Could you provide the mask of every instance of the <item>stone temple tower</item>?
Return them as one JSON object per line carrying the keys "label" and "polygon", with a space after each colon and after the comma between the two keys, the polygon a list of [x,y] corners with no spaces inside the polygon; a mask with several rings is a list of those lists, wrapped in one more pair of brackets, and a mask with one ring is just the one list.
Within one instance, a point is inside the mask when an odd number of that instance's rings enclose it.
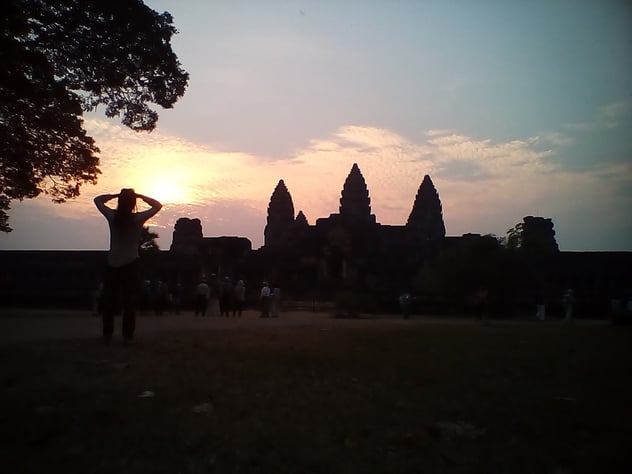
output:
{"label": "stone temple tower", "polygon": [[272,194],[268,208],[267,223],[264,232],[264,245],[267,247],[277,247],[285,244],[294,223],[294,205],[290,194],[282,178],[278,183]]}
{"label": "stone temple tower", "polygon": [[436,240],[445,237],[446,231],[443,219],[441,202],[437,191],[429,175],[425,175],[421,184],[418,190],[412,210],[407,222],[406,226],[414,232],[416,238],[423,240]]}
{"label": "stone temple tower", "polygon": [[352,224],[371,223],[375,223],[375,216],[371,214],[370,200],[369,193],[366,183],[357,163],[354,163],[350,172],[345,181],[341,195],[339,212],[343,221]]}

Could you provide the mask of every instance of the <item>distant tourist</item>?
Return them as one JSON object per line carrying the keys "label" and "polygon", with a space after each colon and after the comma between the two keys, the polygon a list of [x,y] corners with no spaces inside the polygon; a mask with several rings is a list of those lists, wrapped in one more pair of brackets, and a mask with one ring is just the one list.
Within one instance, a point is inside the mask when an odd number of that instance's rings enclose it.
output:
{"label": "distant tourist", "polygon": [[229,317],[231,309],[233,297],[233,285],[229,276],[225,276],[222,282],[220,290],[219,309],[220,307],[220,316],[224,317]]}
{"label": "distant tourist", "polygon": [[266,318],[270,317],[271,292],[268,282],[263,282],[263,286],[260,293],[261,313],[261,318]]}
{"label": "distant tourist", "polygon": [[182,285],[178,280],[170,289],[170,297],[172,305],[172,309],[175,314],[179,316],[182,303]]}
{"label": "distant tourist", "polygon": [[246,289],[245,284],[243,280],[238,280],[235,286],[233,294],[233,317],[237,316],[241,317],[244,305]]}
{"label": "distant tourist", "polygon": [[167,309],[169,305],[169,292],[166,283],[161,280],[157,280],[155,288],[154,309],[156,315],[161,316]]}
{"label": "distant tourist", "polygon": [[103,298],[102,299],[103,293],[103,283],[100,281],[97,288],[93,293],[93,314],[96,316],[102,314]]}
{"label": "distant tourist", "polygon": [[221,290],[219,281],[218,276],[214,273],[212,273],[208,282],[209,288],[209,296],[208,309],[209,315],[214,317],[219,316],[220,312],[219,303],[219,299]]}
{"label": "distant tourist", "polygon": [[403,292],[399,297],[399,304],[402,315],[404,319],[408,319],[410,315],[410,309],[412,301],[412,295],[408,292]]}
{"label": "distant tourist", "polygon": [[477,320],[483,321],[483,323],[487,325],[489,323],[488,316],[488,311],[489,293],[488,289],[484,287],[479,287],[476,291],[474,295],[474,307]]}
{"label": "distant tourist", "polygon": [[144,280],[142,284],[140,307],[141,311],[145,312],[149,310],[152,304],[152,299],[153,301],[152,294],[153,290],[151,280]]}
{"label": "distant tourist", "polygon": [[196,287],[195,294],[194,315],[203,317],[207,314],[210,290],[205,278],[203,277]]}
{"label": "distant tourist", "polygon": [[270,300],[270,309],[271,317],[279,317],[280,312],[281,296],[281,289],[275,286],[271,291]]}
{"label": "distant tourist", "polygon": [[[122,332],[125,343],[129,343],[133,338],[135,329],[135,312],[140,284],[140,263],[138,250],[144,223],[158,212],[162,206],[157,200],[135,193],[133,189],[122,189],[119,194],[104,194],[94,198],[95,205],[108,221],[110,233],[110,246],[108,254],[108,265],[105,272],[103,283],[103,339],[105,343],[111,343],[114,327],[114,315],[117,298],[121,297],[123,308]],[[150,205],[150,209],[140,212],[136,212],[137,198]],[[117,208],[113,209],[107,206],[107,202],[117,198]]]}
{"label": "distant tourist", "polygon": [[569,288],[566,291],[562,299],[564,310],[564,321],[572,321],[574,316],[574,312],[575,298],[573,290]]}
{"label": "distant tourist", "polygon": [[546,305],[543,291],[539,291],[536,295],[536,318],[541,321],[545,320],[546,316]]}

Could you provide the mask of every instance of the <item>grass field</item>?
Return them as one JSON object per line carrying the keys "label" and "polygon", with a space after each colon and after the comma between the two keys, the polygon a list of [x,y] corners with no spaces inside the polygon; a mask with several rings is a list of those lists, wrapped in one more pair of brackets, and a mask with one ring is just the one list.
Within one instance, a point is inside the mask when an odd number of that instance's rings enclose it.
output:
{"label": "grass field", "polygon": [[0,458],[2,472],[11,473],[409,473],[593,473],[632,472],[632,368],[631,331],[606,325],[536,323],[450,324],[410,324],[376,321],[340,327],[281,327],[172,332],[142,336],[132,347],[100,345],[95,339],[10,345],[0,348],[1,388]]}

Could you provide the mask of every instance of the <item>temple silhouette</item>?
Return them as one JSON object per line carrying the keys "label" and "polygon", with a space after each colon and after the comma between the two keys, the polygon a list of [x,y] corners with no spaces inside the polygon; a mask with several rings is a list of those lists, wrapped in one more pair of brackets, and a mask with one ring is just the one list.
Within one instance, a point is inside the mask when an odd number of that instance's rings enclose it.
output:
{"label": "temple silhouette", "polygon": [[[245,280],[247,289],[247,303],[254,306],[263,280],[282,288],[284,301],[324,302],[341,306],[350,301],[361,312],[397,312],[397,298],[403,292],[411,292],[417,298],[416,312],[438,314],[467,311],[471,296],[482,289],[490,290],[498,317],[530,313],[538,299],[546,299],[554,309],[566,287],[574,287],[578,296],[578,315],[608,315],[610,300],[630,297],[632,287],[632,252],[565,252],[558,249],[551,219],[525,216],[520,234],[509,233],[504,251],[496,236],[473,234],[447,237],[439,194],[428,174],[424,176],[412,203],[407,222],[401,225],[382,225],[372,213],[370,192],[358,164],[354,164],[341,187],[339,212],[315,219],[312,225],[300,209],[297,213],[290,191],[282,178],[272,191],[267,211],[263,246],[254,250],[249,239],[237,236],[204,236],[200,219],[180,218],[175,222],[170,249],[141,253],[144,280],[181,288],[184,307],[192,299],[194,288],[202,276]],[[107,251],[0,251],[0,306],[13,306],[85,308],[90,306],[106,263]],[[522,248],[512,252],[512,244]]]}
{"label": "temple silhouette", "polygon": [[[411,281],[420,265],[434,254],[446,235],[439,195],[430,177],[426,175],[421,182],[406,224],[398,226],[380,224],[371,212],[371,200],[369,190],[358,165],[354,163],[342,187],[338,213],[319,218],[311,226],[301,209],[296,213],[291,194],[282,178],[272,192],[268,207],[263,246],[255,251],[250,249],[249,241],[235,237],[203,238],[200,219],[181,218],[176,223],[170,250],[173,254],[209,256],[212,270],[233,277],[243,273],[256,282],[265,280],[274,282],[296,297],[331,298],[342,288],[368,292],[377,296],[392,297],[392,292],[410,288]],[[225,258],[228,251],[232,255],[248,255],[247,262]],[[213,261],[213,255],[218,256],[219,246],[225,246],[220,259]]]}

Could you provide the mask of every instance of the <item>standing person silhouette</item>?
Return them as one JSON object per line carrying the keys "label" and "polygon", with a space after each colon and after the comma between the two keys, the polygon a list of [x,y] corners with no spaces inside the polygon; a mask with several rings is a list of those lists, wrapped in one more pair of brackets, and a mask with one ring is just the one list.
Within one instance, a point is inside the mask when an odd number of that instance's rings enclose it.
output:
{"label": "standing person silhouette", "polygon": [[[125,343],[129,343],[133,338],[135,327],[135,307],[140,285],[139,245],[143,224],[161,209],[162,204],[154,199],[135,193],[133,189],[121,189],[120,194],[106,194],[95,197],[94,202],[97,208],[104,216],[108,222],[110,233],[110,248],[108,254],[108,262],[103,281],[103,341],[107,344],[111,343],[114,327],[114,314],[118,298],[120,294],[123,308],[122,335]],[[137,198],[148,204],[150,209],[136,213],[136,206]],[[113,209],[107,206],[106,202],[118,198],[117,208]]]}

